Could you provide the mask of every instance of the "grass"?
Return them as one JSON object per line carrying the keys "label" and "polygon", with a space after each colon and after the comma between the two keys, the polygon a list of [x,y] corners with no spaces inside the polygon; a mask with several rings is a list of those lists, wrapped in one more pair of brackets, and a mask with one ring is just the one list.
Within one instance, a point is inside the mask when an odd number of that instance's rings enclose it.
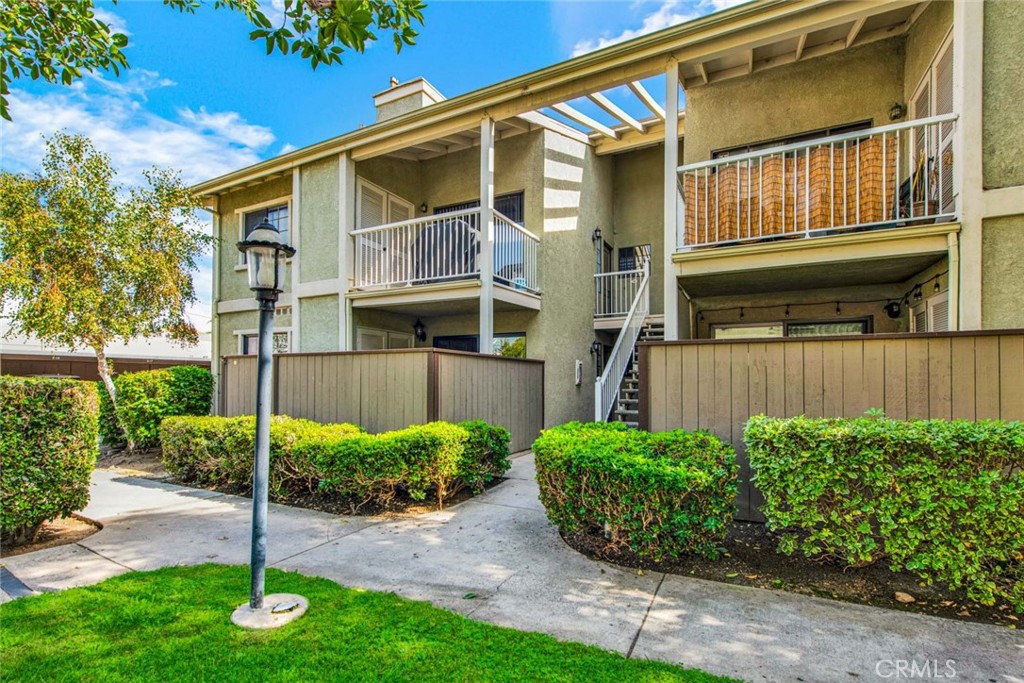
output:
{"label": "grass", "polygon": [[270,632],[245,631],[230,624],[230,612],[247,599],[248,567],[207,565],[165,568],[154,572],[126,574],[89,587],[20,599],[0,606],[0,663],[4,681],[176,681],[447,681],[613,681],[710,683],[730,680],[661,663],[630,659],[593,647],[477,622],[451,612],[389,594],[345,588],[326,580],[268,569],[268,591],[300,593],[310,600],[309,612],[294,623]]}

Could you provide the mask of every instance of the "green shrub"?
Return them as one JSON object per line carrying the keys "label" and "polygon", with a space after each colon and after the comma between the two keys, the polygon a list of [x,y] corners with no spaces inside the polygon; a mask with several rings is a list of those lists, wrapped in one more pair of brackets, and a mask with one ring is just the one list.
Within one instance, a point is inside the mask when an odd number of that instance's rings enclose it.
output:
{"label": "green shrub", "polygon": [[[163,462],[166,469],[181,481],[204,486],[237,485],[251,489],[255,443],[255,416],[224,417],[198,416],[165,417],[160,429]],[[317,442],[341,439],[361,433],[361,428],[348,424],[322,424],[307,420],[275,415],[270,424],[270,493],[275,497],[315,491],[322,477],[305,455],[296,452],[296,445],[301,441]]]}
{"label": "green shrub", "polygon": [[1018,422],[904,421],[875,417],[852,419],[768,418],[760,415],[748,421],[745,438],[756,483],[766,499],[762,509],[771,528],[783,532],[779,549],[787,555],[799,550],[809,557],[831,557],[854,567],[884,561],[895,571],[909,570],[927,581],[965,588],[972,599],[991,605],[999,595],[1024,612],[1024,424]]}
{"label": "green shrub", "polygon": [[165,417],[180,415],[209,415],[213,388],[212,376],[209,370],[198,366],[184,365],[164,369],[120,374],[114,378],[117,400],[116,417],[104,385],[99,383],[101,417],[100,430],[104,442],[111,445],[122,444],[127,440],[122,430],[122,425],[127,429],[131,438],[139,448],[148,448],[158,445],[160,423]]}
{"label": "green shrub", "polygon": [[459,460],[455,490],[464,486],[470,487],[475,493],[479,493],[488,483],[501,476],[512,466],[509,457],[510,432],[502,426],[491,425],[482,420],[460,422],[458,426],[466,430],[469,434],[466,446]]}
{"label": "green shrub", "polygon": [[4,542],[30,540],[41,523],[83,509],[89,501],[89,481],[98,453],[98,400],[95,385],[74,380],[56,379],[36,379],[1,376],[0,381],[0,530]]}
{"label": "green shrub", "polygon": [[624,545],[637,554],[659,561],[689,553],[716,556],[733,517],[737,470],[733,449],[709,433],[676,431],[655,434],[631,429],[620,423],[570,423],[544,431],[533,445],[541,498],[550,520],[564,532],[603,532],[612,545]]}

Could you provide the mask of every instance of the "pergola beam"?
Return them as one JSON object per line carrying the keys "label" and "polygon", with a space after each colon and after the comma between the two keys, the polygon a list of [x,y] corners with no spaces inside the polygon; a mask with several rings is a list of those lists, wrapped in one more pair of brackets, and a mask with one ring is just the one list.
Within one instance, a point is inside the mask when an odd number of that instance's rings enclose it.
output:
{"label": "pergola beam", "polygon": [[704,84],[709,84],[709,77],[707,68],[705,63],[701,61],[697,63],[697,68],[700,75],[702,79]]}
{"label": "pergola beam", "polygon": [[865,24],[867,17],[859,17],[853,24],[846,40],[846,46],[847,48],[851,47],[856,40]]}
{"label": "pergola beam", "polygon": [[618,139],[618,135],[615,131],[565,103],[557,103],[550,105],[552,109],[562,115],[577,123],[612,139]]}
{"label": "pergola beam", "polygon": [[644,128],[642,124],[611,101],[607,97],[601,93],[593,93],[587,97],[611,116],[638,132],[644,132]]}
{"label": "pergola beam", "polygon": [[799,36],[796,49],[795,57],[794,61],[798,61],[802,58],[806,45],[808,34],[804,33]]}
{"label": "pergola beam", "polygon": [[633,81],[628,83],[629,88],[652,113],[654,116],[663,121],[665,120],[665,111],[660,105],[650,94],[640,81]]}

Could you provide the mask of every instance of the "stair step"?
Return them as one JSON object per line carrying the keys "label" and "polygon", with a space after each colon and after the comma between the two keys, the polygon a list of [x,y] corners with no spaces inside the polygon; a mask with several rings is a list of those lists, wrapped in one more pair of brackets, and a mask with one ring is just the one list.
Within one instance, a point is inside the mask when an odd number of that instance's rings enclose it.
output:
{"label": "stair step", "polygon": [[638,415],[638,410],[626,409],[619,409],[615,411],[615,414],[619,416],[628,415]]}

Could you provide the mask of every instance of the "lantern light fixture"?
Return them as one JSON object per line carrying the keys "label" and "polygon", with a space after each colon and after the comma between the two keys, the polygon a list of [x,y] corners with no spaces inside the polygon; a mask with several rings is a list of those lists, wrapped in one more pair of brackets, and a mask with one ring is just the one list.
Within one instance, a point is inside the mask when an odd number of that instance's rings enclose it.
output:
{"label": "lantern light fixture", "polygon": [[424,324],[418,317],[413,326],[414,333],[417,340],[421,342],[425,342],[427,337],[426,332],[426,328]]}
{"label": "lantern light fixture", "polygon": [[249,285],[250,289],[256,293],[256,298],[262,302],[274,302],[283,288],[283,261],[297,253],[294,248],[282,242],[280,232],[266,218],[247,235],[246,239],[237,243],[238,248],[245,256],[247,262]]}

